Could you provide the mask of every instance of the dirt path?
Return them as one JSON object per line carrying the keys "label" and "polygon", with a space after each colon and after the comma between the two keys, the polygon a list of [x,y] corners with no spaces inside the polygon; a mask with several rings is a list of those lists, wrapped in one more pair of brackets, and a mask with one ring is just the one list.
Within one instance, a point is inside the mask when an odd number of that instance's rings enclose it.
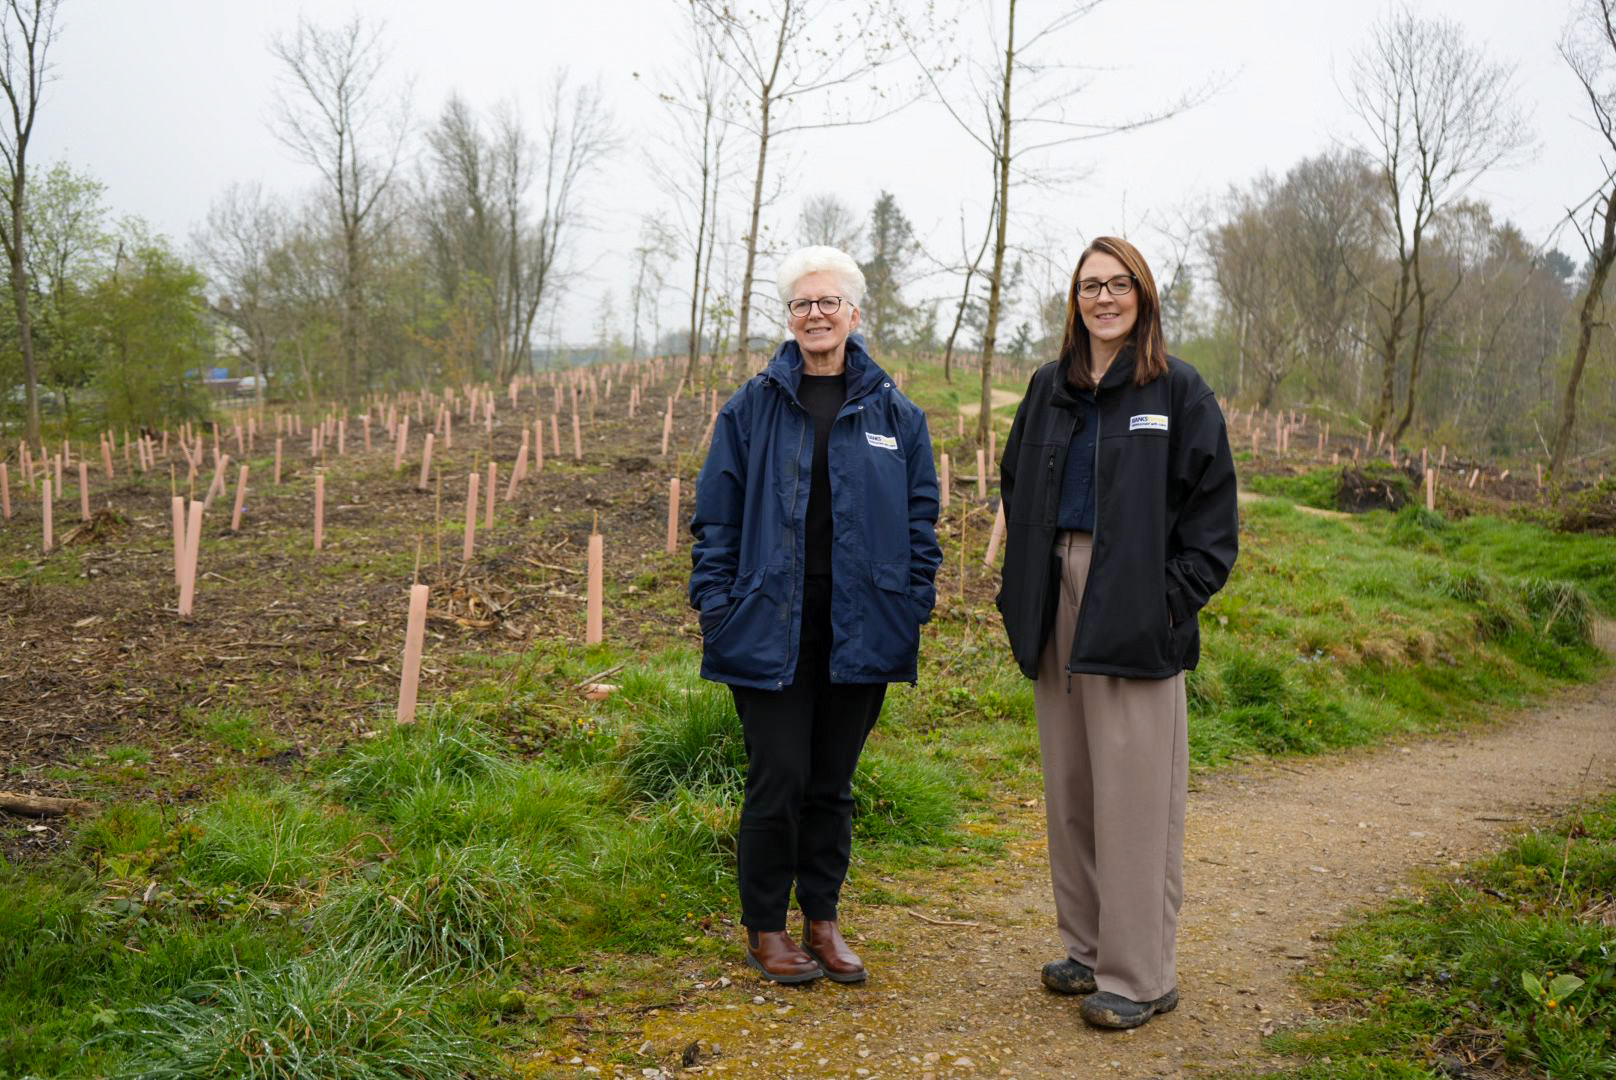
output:
{"label": "dirt path", "polygon": [[[992,409],[997,410],[1019,403],[1023,395],[1017,392],[995,388],[992,391]],[[982,404],[978,401],[962,402],[958,407],[959,414],[965,416],[975,416],[979,414]]]}
{"label": "dirt path", "polygon": [[[704,1072],[732,1077],[894,1077],[939,1080],[950,1077],[1179,1076],[1217,1067],[1255,1071],[1268,1062],[1259,1042],[1262,1032],[1306,1019],[1311,1011],[1291,978],[1322,946],[1314,941],[1366,907],[1415,888],[1410,874],[1422,869],[1441,871],[1499,846],[1505,836],[1616,785],[1616,675],[1490,727],[1320,760],[1263,764],[1197,779],[1192,785],[1187,823],[1186,892],[1180,935],[1181,1007],[1133,1034],[1101,1033],[1085,1028],[1072,1001],[1048,993],[1038,984],[1038,966],[1059,955],[1044,854],[1041,807],[1017,808],[1026,837],[990,870],[895,885],[926,898],[920,912],[932,920],[977,922],[979,927],[940,926],[897,906],[848,907],[843,917],[873,973],[868,985],[852,989],[821,981],[801,991],[767,987],[736,962],[704,1007],[649,1018],[650,1051],[677,1073],[680,1052],[698,1039],[720,1048],[697,1058]],[[1606,651],[1616,650],[1616,624],[1602,623],[1598,635]]]}

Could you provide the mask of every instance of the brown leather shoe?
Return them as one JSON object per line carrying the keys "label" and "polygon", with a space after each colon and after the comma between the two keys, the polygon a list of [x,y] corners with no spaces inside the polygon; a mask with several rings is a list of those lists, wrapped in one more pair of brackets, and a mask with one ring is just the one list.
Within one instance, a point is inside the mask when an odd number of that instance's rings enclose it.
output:
{"label": "brown leather shoe", "polygon": [[818,978],[824,973],[819,962],[795,943],[785,931],[762,932],[748,928],[747,963],[767,979],[784,984],[801,984]]}
{"label": "brown leather shoe", "polygon": [[863,982],[867,977],[867,972],[859,956],[851,950],[840,933],[837,921],[805,920],[804,948],[808,954],[818,961],[826,976],[833,981],[841,983]]}

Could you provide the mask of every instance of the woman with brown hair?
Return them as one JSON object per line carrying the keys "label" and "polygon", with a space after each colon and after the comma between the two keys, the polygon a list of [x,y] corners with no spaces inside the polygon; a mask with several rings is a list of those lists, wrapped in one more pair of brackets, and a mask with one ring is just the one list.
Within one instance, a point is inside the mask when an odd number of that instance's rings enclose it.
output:
{"label": "woman with brown hair", "polygon": [[1165,351],[1156,284],[1142,255],[1127,240],[1101,236],[1082,252],[1070,286],[1065,334],[1059,358],[1036,371],[1016,415],[1000,466],[1008,540],[998,603],[1019,669],[1032,680],[1043,764],[1051,872],[1064,958],[1043,967],[1043,983],[1056,992],[1084,995],[1080,1012],[1091,1025],[1135,1028],[1178,1004],[1174,941],[1182,892],[1182,845],[1187,782],[1186,670],[1195,668],[1199,656],[1198,612],[1226,580],[1237,553],[1236,479],[1221,410],[1212,391],[1193,368]]}

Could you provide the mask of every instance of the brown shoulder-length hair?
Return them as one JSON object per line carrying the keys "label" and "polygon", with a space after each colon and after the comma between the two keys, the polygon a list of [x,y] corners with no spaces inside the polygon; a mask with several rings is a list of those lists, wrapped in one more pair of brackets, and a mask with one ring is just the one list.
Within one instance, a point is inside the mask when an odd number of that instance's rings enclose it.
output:
{"label": "brown shoulder-length hair", "polygon": [[1089,335],[1080,315],[1078,288],[1083,263],[1093,254],[1106,253],[1117,259],[1136,281],[1138,300],[1137,320],[1128,344],[1135,350],[1135,384],[1143,385],[1168,372],[1167,356],[1161,322],[1159,293],[1153,276],[1143,256],[1133,244],[1119,237],[1101,236],[1092,241],[1080,256],[1070,284],[1064,334],[1059,360],[1068,364],[1068,379],[1080,389],[1093,390],[1096,385],[1092,375]]}

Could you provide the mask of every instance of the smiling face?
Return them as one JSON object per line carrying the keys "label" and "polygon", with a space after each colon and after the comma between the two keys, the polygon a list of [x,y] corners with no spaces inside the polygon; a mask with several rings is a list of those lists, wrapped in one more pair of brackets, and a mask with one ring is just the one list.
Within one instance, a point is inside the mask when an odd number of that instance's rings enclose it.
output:
{"label": "smiling face", "polygon": [[788,327],[803,352],[809,367],[835,365],[839,372],[848,335],[860,325],[860,313],[848,298],[836,275],[829,271],[818,271],[804,275],[796,282],[791,295],[793,300],[818,300],[828,297],[841,297],[841,304],[834,314],[825,315],[817,304],[803,317],[788,315]]}
{"label": "smiling face", "polygon": [[[1121,297],[1112,295],[1109,289],[1103,287],[1095,298],[1078,297],[1079,312],[1090,337],[1091,355],[1095,359],[1114,356],[1132,333],[1137,322],[1139,307],[1139,291],[1137,287]],[[1118,277],[1128,278],[1131,274],[1121,261],[1104,251],[1091,252],[1080,266],[1078,272],[1079,284],[1091,281],[1106,282]]]}

